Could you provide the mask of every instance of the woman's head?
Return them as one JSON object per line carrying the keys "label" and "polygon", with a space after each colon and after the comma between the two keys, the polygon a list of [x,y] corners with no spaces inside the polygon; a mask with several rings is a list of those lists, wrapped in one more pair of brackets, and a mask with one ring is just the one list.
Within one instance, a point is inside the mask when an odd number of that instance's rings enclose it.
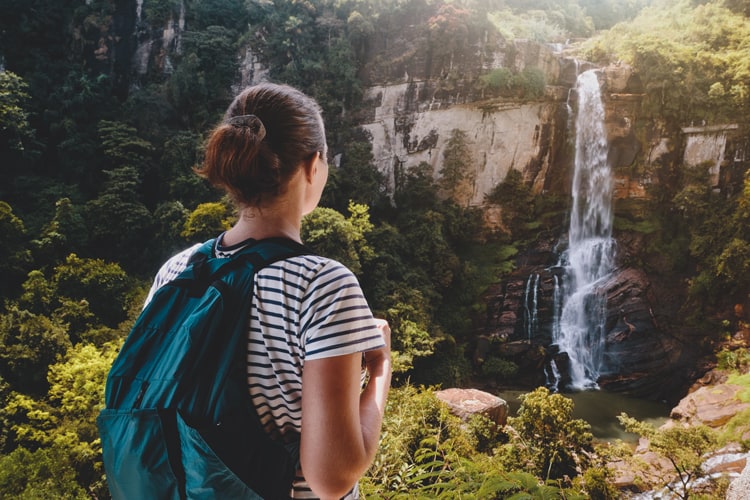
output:
{"label": "woman's head", "polygon": [[289,180],[305,162],[318,154],[326,155],[325,133],[319,106],[312,98],[289,86],[265,83],[247,88],[236,97],[227,110],[223,121],[212,132],[207,143],[204,164],[196,171],[214,185],[225,189],[236,202],[244,206],[260,206],[283,193]]}

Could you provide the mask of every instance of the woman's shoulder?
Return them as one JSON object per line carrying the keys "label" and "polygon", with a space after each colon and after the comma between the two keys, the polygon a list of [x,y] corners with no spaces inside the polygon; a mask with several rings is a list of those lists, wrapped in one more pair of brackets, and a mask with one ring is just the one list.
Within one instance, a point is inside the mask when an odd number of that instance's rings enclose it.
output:
{"label": "woman's shoulder", "polygon": [[202,243],[197,243],[183,250],[174,255],[164,262],[157,272],[144,304],[148,304],[156,291],[165,284],[175,279],[188,265],[190,257],[196,252]]}
{"label": "woman's shoulder", "polygon": [[286,259],[277,263],[287,271],[297,272],[305,276],[308,280],[313,281],[324,279],[328,277],[336,277],[357,280],[354,274],[348,267],[336,260],[315,254],[304,254]]}
{"label": "woman's shoulder", "polygon": [[157,274],[157,277],[160,277],[166,281],[173,279],[183,271],[187,266],[191,257],[198,249],[203,244],[197,243],[173,255],[162,265]]}

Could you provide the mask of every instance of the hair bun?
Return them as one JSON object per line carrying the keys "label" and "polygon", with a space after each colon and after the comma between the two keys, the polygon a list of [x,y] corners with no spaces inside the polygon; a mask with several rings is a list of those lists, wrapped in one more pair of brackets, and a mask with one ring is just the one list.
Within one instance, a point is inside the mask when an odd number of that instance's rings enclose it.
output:
{"label": "hair bun", "polygon": [[237,128],[246,128],[252,131],[260,142],[266,135],[266,130],[261,120],[256,115],[250,114],[247,115],[240,115],[229,118],[226,122],[227,124]]}

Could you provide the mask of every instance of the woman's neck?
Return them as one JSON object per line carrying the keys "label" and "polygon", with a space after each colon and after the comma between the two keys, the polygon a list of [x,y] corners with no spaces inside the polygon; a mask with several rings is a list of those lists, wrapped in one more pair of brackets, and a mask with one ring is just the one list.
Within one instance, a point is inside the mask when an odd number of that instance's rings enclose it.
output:
{"label": "woman's neck", "polygon": [[294,217],[282,210],[246,208],[241,210],[239,218],[236,224],[223,235],[223,244],[232,245],[250,238],[257,240],[274,237],[285,237],[301,243],[300,230],[300,220],[298,216]]}

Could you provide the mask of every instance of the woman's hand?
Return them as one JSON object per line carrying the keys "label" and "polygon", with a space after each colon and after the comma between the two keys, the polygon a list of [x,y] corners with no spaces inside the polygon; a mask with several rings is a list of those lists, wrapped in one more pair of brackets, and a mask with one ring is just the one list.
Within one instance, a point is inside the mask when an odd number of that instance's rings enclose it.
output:
{"label": "woman's hand", "polygon": [[390,370],[391,356],[390,352],[391,346],[391,330],[386,320],[376,319],[377,326],[381,330],[385,344],[382,348],[372,350],[364,352],[365,365],[371,376],[376,376],[387,369],[390,375]]}
{"label": "woman's hand", "polygon": [[385,347],[364,352],[365,363],[370,375],[368,385],[361,391],[360,381],[362,353],[306,361],[303,372],[302,426],[300,456],[303,474],[313,491],[322,498],[340,498],[351,489],[370,465],[376,453],[391,377],[390,340],[390,329],[385,321],[379,320],[377,325],[383,333]]}

